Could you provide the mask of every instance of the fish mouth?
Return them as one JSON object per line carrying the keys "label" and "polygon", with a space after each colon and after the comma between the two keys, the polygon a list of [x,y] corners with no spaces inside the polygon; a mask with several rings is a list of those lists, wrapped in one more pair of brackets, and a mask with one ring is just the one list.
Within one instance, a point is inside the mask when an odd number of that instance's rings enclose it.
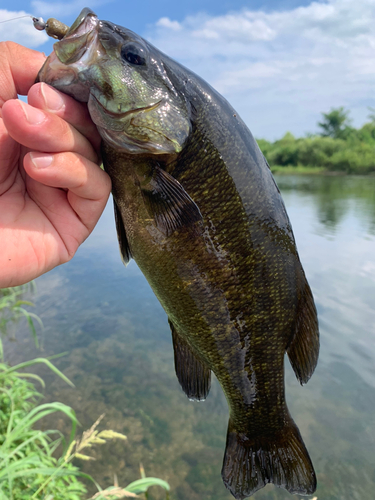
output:
{"label": "fish mouth", "polygon": [[[102,102],[92,93],[90,93],[89,106],[89,110],[93,120],[97,126],[102,139],[110,144],[113,148],[134,153],[144,153],[161,154],[175,152],[171,139],[160,130],[152,126],[150,122],[141,120],[141,123],[137,123],[137,117],[145,113],[151,113],[163,105],[164,100],[162,99],[152,104],[146,106],[130,109],[124,112],[116,112],[108,110]],[[147,136],[147,129],[153,136],[153,140]],[[137,131],[139,127],[143,132],[138,137]],[[103,115],[110,117],[110,121],[103,119]],[[100,117],[98,122],[95,118],[98,112]],[[133,129],[130,132],[129,128]],[[168,143],[168,148],[165,147]]]}
{"label": "fish mouth", "polygon": [[161,104],[163,100],[162,99],[153,104],[148,105],[143,107],[135,108],[130,109],[123,112],[120,109],[119,112],[110,111],[95,95],[93,92],[91,95],[102,110],[106,114],[114,118],[118,119],[122,119],[135,114],[139,112],[146,111],[151,111],[157,109]]}
{"label": "fish mouth", "polygon": [[79,73],[86,70],[90,63],[94,60],[98,50],[98,43],[97,38],[99,21],[95,13],[86,7],[81,12],[62,40],[55,43],[53,47],[53,52],[49,55],[39,73],[36,80],[47,83],[67,94],[82,102],[87,102],[89,98],[89,87],[79,79]]}
{"label": "fish mouth", "polygon": [[76,62],[82,58],[92,44],[92,42],[97,33],[98,19],[97,15],[90,8],[84,8],[72,25],[62,40],[54,44],[54,52],[61,63],[68,65]]}

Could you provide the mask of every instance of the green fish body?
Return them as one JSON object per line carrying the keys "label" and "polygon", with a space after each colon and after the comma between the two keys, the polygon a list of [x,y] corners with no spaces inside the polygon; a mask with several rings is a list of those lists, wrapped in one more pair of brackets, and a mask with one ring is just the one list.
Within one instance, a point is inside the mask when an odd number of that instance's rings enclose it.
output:
{"label": "green fish body", "polygon": [[279,191],[266,161],[250,132],[227,101],[199,77],[168,57],[137,35],[126,29],[98,19],[90,10],[84,9],[63,40],[55,44],[55,49],[40,72],[40,79],[88,104],[91,116],[103,138],[102,151],[104,167],[112,179],[116,224],[122,257],[125,264],[133,258],[147,279],[168,316],[172,334],[177,378],[190,400],[204,400],[209,393],[211,372],[215,373],[227,399],[230,413],[222,476],[225,485],[237,499],[244,499],[270,482],[293,493],[310,494],[316,490],[316,478],[312,464],[299,432],[286,407],[284,385],[284,356],[286,351],[300,384],[307,382],[316,367],[319,348],[318,322],[313,298],[299,259],[290,223]]}

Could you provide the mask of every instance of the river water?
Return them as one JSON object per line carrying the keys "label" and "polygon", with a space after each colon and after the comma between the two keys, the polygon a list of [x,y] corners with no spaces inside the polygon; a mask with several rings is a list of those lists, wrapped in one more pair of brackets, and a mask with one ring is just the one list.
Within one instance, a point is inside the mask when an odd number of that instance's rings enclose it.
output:
{"label": "river water", "polygon": [[[70,388],[43,369],[38,370],[47,381],[46,399],[62,401],[75,408],[83,430],[88,429],[100,414],[105,413],[103,426],[127,434],[128,442],[113,442],[96,449],[96,462],[84,463],[84,470],[91,473],[103,487],[110,485],[115,472],[121,486],[139,477],[139,463],[144,465],[147,475],[167,479],[172,487],[171,500],[228,500],[232,498],[222,484],[220,473],[225,442],[228,413],[226,402],[216,379],[206,403],[189,402],[179,387],[174,372],[172,344],[166,316],[134,261],[125,270],[120,261],[111,206],[108,206],[94,233],[81,248],[74,260],[37,279],[36,310],[46,326],[41,334],[44,356],[69,351],[55,363],[74,382],[76,389]],[[286,389],[288,405],[309,451],[318,476],[318,500],[373,500],[375,486],[375,177],[276,176],[292,223],[302,263],[316,300],[321,330],[321,354],[316,372],[306,386],[300,386],[286,360]],[[17,342],[7,346],[9,359],[17,361],[39,355],[25,330],[17,333]],[[254,496],[258,499],[295,499],[282,489],[269,485]],[[156,487],[150,490],[150,500],[165,498]],[[63,417],[53,420],[54,427],[65,429]]]}

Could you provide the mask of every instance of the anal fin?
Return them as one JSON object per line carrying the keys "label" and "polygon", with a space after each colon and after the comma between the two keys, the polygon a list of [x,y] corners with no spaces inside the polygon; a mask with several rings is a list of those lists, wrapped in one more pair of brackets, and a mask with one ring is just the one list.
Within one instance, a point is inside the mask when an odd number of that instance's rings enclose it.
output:
{"label": "anal fin", "polygon": [[306,383],[313,373],[317,364],[319,353],[319,331],[317,314],[311,290],[302,270],[303,276],[303,286],[298,308],[298,314],[292,338],[287,349],[287,353],[291,364],[297,378],[301,384]]}
{"label": "anal fin", "polygon": [[183,338],[179,335],[171,321],[169,319],[169,323],[171,328],[174,351],[175,369],[178,380],[184,392],[190,400],[202,401],[205,400],[209,392],[211,384],[211,372],[194,354],[189,346]]}

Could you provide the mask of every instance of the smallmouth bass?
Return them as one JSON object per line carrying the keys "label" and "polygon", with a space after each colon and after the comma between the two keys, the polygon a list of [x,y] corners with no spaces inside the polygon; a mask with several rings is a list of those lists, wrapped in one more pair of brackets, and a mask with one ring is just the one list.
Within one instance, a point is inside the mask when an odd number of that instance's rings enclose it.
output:
{"label": "smallmouth bass", "polygon": [[191,400],[203,400],[208,396],[212,370],[219,381],[227,399],[230,413],[222,476],[225,485],[236,499],[244,499],[270,482],[296,494],[312,494],[316,487],[316,476],[309,456],[297,427],[287,409],[284,391],[284,357],[286,351],[300,384],[308,382],[316,366],[319,349],[318,321],[312,294],[299,259],[291,226],[279,191],[266,161],[248,129],[227,101],[199,77],[161,52],[135,33],[107,21],[100,21],[90,9],[84,9],[61,41],[57,43],[39,74],[39,79],[87,104],[91,117],[101,134],[103,163],[112,180],[116,224],[122,259],[126,265],[133,257],[167,313],[172,334],[176,374],[184,392]]}

